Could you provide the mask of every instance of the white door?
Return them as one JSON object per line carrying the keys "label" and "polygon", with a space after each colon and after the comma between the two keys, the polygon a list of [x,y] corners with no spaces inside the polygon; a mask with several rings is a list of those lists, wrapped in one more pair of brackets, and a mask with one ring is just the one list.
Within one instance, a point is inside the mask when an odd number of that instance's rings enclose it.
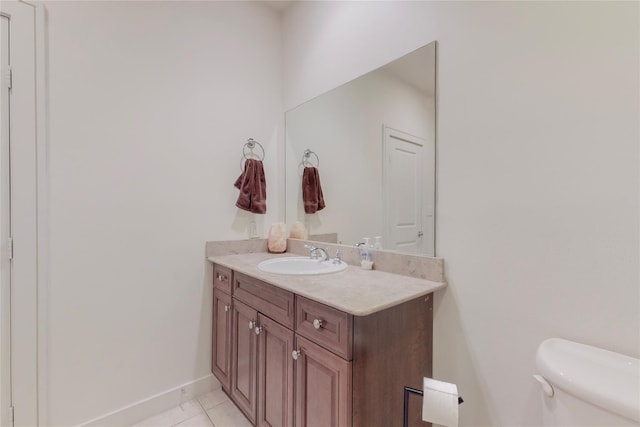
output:
{"label": "white door", "polygon": [[9,170],[9,87],[7,80],[9,76],[9,19],[5,16],[0,16],[0,71],[2,83],[0,90],[0,409],[0,426],[9,425],[10,414],[8,409],[11,405],[10,322],[11,317],[10,306],[10,259],[8,251],[8,243],[10,224]]}
{"label": "white door", "polygon": [[[22,2],[3,0],[0,4],[2,27],[2,75],[0,127],[0,236],[1,259],[0,284],[1,323],[0,376],[0,419],[2,427],[11,425],[12,406],[14,426],[38,426],[37,313],[37,289],[36,142],[36,126],[35,7]],[[11,235],[13,245],[8,244]]]}
{"label": "white door", "polygon": [[406,252],[433,255],[434,183],[434,158],[432,146],[426,140],[385,126],[383,145],[383,183],[385,212],[384,219],[384,248]]}

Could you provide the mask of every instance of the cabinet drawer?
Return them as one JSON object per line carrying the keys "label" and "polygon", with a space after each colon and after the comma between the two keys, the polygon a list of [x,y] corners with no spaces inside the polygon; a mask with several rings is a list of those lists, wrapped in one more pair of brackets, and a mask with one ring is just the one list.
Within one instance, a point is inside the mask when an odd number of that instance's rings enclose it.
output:
{"label": "cabinet drawer", "polygon": [[226,267],[220,265],[214,264],[213,271],[213,280],[214,288],[216,288],[231,294],[232,270]]}
{"label": "cabinet drawer", "polygon": [[352,360],[352,316],[346,313],[300,296],[296,296],[296,322],[295,329],[297,333],[322,346],[347,360]]}
{"label": "cabinet drawer", "polygon": [[238,299],[249,305],[258,311],[291,329],[294,327],[294,294],[285,290],[278,288],[251,277],[235,272],[233,279],[233,296]]}

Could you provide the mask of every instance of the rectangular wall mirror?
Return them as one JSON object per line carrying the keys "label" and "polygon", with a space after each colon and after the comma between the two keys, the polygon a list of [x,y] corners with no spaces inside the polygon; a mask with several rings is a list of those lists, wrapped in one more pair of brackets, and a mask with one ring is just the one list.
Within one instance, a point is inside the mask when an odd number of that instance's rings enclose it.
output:
{"label": "rectangular wall mirror", "polygon": [[[435,91],[436,45],[435,41],[394,61],[296,107],[286,113],[286,220],[289,225],[301,220],[311,235],[337,232],[339,243],[350,245],[363,241],[363,237],[382,236],[383,249],[435,256]],[[305,213],[303,198],[302,180],[305,167],[317,167],[326,208],[311,214]]]}

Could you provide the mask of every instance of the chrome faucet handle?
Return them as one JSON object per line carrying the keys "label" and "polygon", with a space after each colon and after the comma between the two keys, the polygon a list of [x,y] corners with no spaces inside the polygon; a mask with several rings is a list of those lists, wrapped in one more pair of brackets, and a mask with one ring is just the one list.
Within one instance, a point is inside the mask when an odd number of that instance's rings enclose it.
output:
{"label": "chrome faucet handle", "polygon": [[340,249],[337,249],[335,255],[334,259],[333,260],[333,264],[339,264],[342,262],[341,257]]}
{"label": "chrome faucet handle", "polygon": [[315,259],[319,258],[318,257],[318,250],[319,248],[305,244],[304,247],[310,251],[310,258]]}

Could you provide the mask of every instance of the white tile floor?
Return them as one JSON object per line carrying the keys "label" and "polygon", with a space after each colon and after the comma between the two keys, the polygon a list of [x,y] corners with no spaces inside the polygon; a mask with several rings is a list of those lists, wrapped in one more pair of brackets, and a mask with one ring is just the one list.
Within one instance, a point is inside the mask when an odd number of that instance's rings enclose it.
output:
{"label": "white tile floor", "polygon": [[247,427],[251,427],[251,425],[237,407],[233,404],[222,390],[219,388],[200,396],[177,407],[137,423],[132,427]]}

